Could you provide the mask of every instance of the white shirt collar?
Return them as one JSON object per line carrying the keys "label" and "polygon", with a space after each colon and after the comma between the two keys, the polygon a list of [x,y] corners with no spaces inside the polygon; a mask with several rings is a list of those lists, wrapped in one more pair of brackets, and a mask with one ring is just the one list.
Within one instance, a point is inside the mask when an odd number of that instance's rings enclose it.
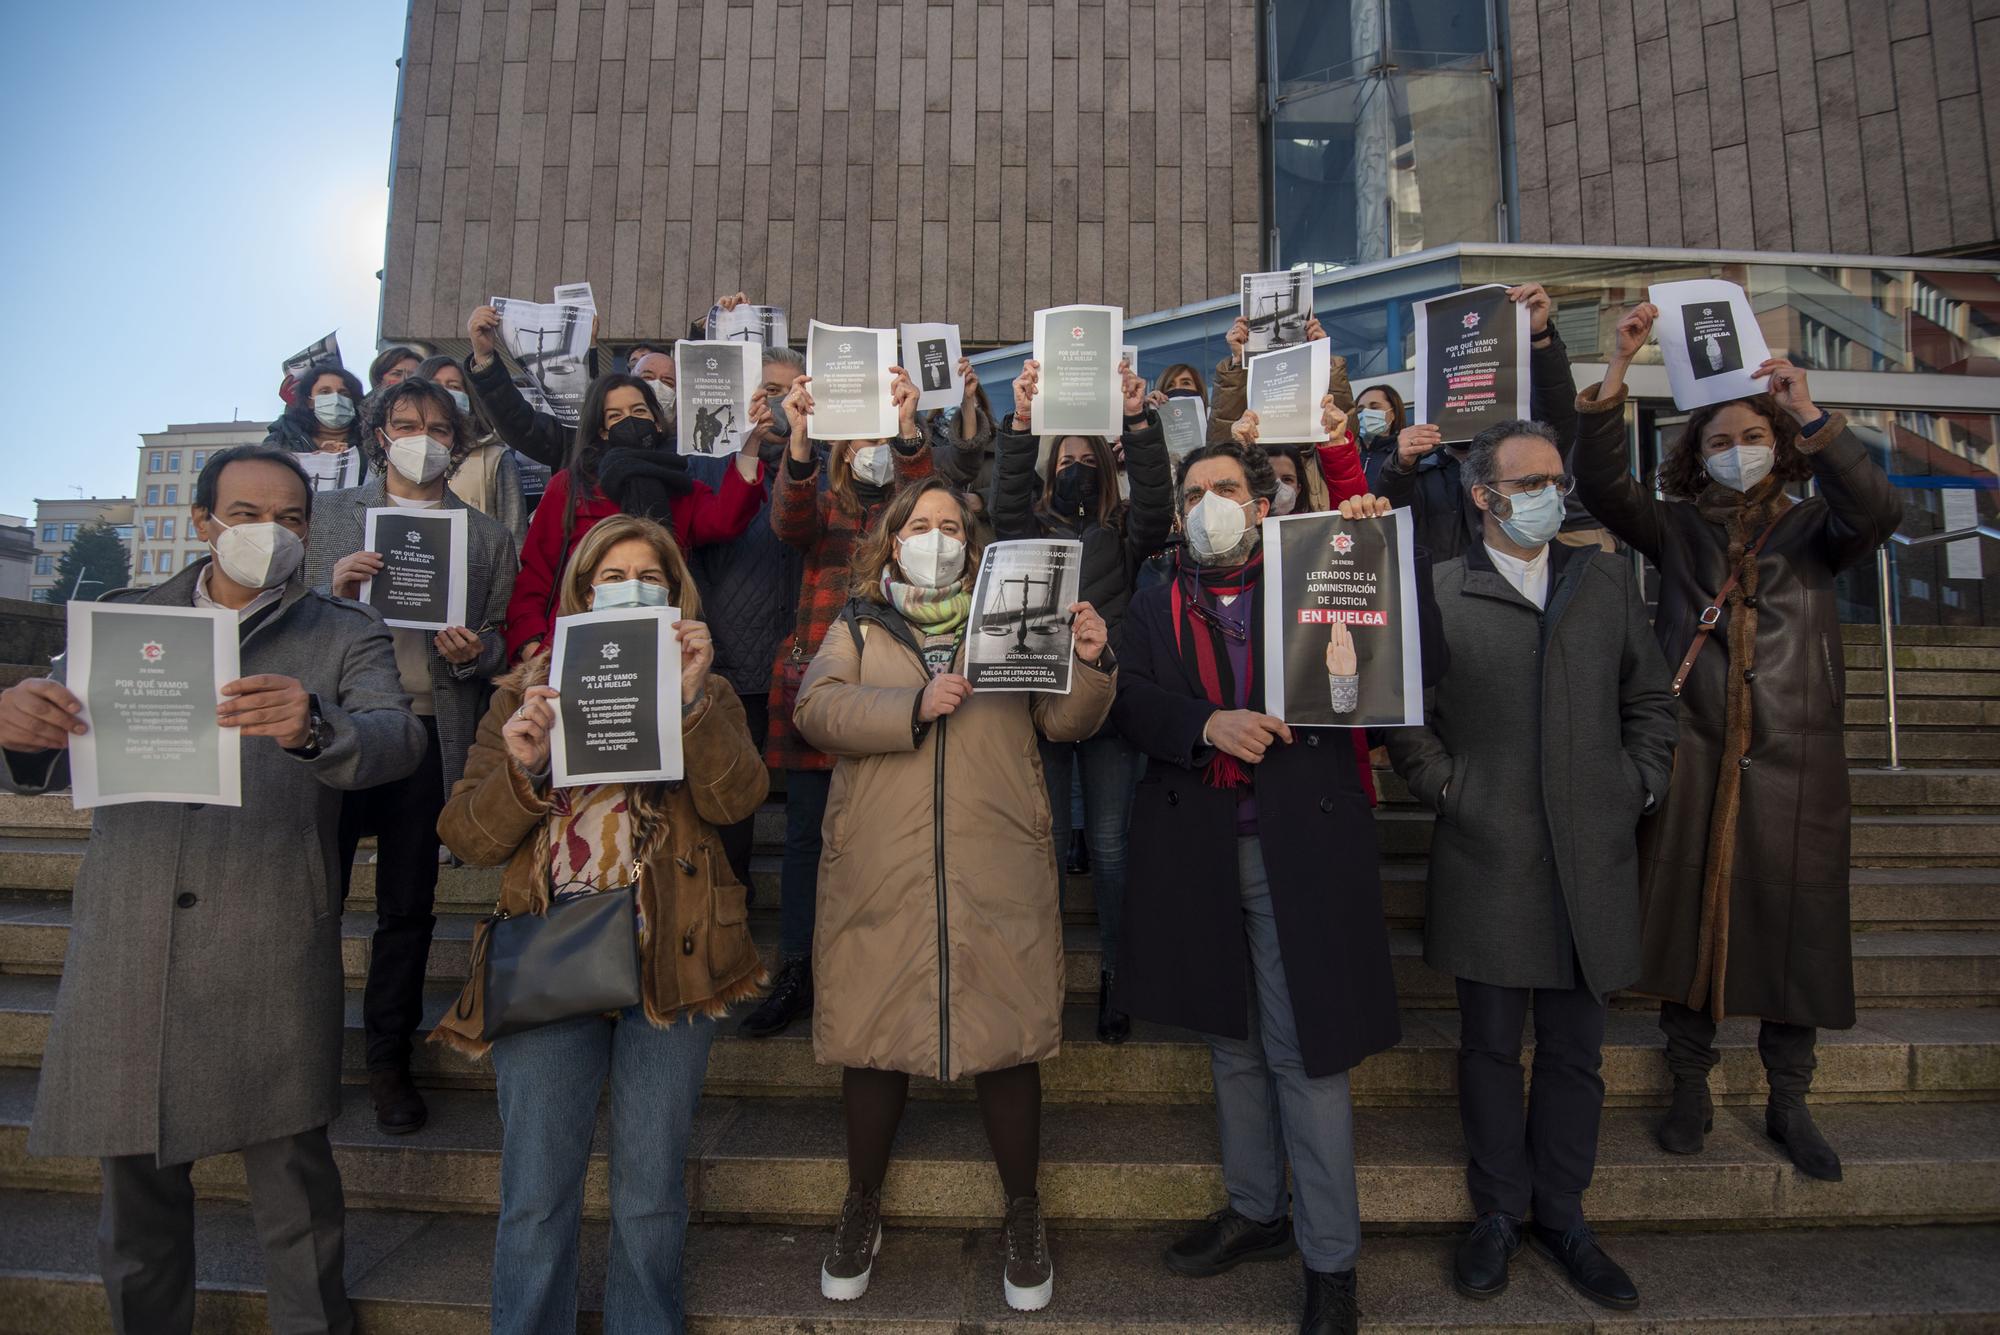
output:
{"label": "white shirt collar", "polygon": [[424,509],[439,508],[443,503],[442,497],[427,499],[408,498],[396,496],[392,493],[385,493],[393,506],[401,508]]}
{"label": "white shirt collar", "polygon": [[[193,607],[213,609],[223,607],[209,595],[208,584],[214,565],[212,558],[203,568],[194,590]],[[247,604],[237,611],[239,622],[256,611],[278,600],[284,592],[284,585],[279,585],[262,590]]]}
{"label": "white shirt collar", "polygon": [[1483,544],[1497,571],[1525,598],[1539,608],[1545,606],[1547,593],[1549,565],[1549,548],[1546,543],[1532,558],[1522,559],[1496,549],[1490,544]]}

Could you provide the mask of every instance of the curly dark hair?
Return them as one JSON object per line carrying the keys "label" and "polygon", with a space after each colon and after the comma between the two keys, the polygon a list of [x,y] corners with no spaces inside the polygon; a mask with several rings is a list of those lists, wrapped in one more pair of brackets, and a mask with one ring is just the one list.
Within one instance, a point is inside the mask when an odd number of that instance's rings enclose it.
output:
{"label": "curly dark hair", "polygon": [[1770,424],[1776,442],[1772,475],[1787,483],[1804,480],[1812,474],[1808,459],[1798,448],[1800,427],[1767,393],[1696,408],[1687,421],[1679,438],[1657,469],[1658,486],[1668,496],[1691,500],[1699,496],[1711,480],[1702,462],[1701,441],[1711,422],[1724,408],[1742,404]]}
{"label": "curly dark hair", "polygon": [[406,400],[427,404],[444,412],[453,429],[449,465],[445,477],[453,475],[476,443],[470,419],[458,410],[448,391],[432,380],[414,375],[380,391],[369,399],[366,432],[360,445],[372,471],[381,472],[387,468],[386,449],[382,442],[391,413]]}
{"label": "curly dark hair", "polygon": [[1201,447],[1189,452],[1181,461],[1176,477],[1176,501],[1180,501],[1186,478],[1193,465],[1201,461],[1220,457],[1234,459],[1243,470],[1253,499],[1271,500],[1275,497],[1278,483],[1266,449],[1257,443],[1246,447],[1231,439]]}

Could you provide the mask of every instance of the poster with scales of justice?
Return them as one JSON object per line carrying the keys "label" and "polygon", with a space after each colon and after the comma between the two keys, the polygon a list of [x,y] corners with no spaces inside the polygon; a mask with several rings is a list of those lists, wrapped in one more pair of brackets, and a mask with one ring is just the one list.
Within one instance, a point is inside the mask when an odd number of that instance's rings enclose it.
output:
{"label": "poster with scales of justice", "polygon": [[1073,540],[1020,540],[990,543],[984,550],[973,594],[973,608],[966,635],[965,674],[977,692],[1034,691],[1067,694],[1071,688],[1074,663],[1070,608],[1079,599],[1082,544]]}

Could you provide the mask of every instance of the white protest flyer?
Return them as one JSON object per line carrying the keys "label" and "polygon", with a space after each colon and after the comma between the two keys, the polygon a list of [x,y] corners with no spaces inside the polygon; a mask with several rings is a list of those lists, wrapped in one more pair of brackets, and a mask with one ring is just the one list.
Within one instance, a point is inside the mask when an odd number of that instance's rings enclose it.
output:
{"label": "white protest flyer", "polygon": [[554,304],[560,306],[573,306],[587,311],[594,315],[598,313],[590,283],[585,281],[581,282],[556,285],[554,289]]}
{"label": "white protest flyer", "polygon": [[1206,439],[1208,414],[1205,403],[1199,396],[1191,394],[1170,395],[1157,410],[1162,426],[1163,437],[1171,457],[1177,460],[1201,447]]}
{"label": "white protest flyer", "polygon": [[957,407],[964,399],[964,381],[957,368],[962,352],[960,329],[956,324],[921,323],[900,325],[903,366],[912,377],[919,391],[918,411],[930,411]]}
{"label": "white protest flyer", "polygon": [[1531,393],[1529,316],[1527,303],[1510,301],[1505,285],[1480,286],[1415,304],[1416,387],[1416,422],[1437,425],[1446,443],[1469,442],[1482,431],[1503,421],[1529,418]]}
{"label": "white protest flyer", "polygon": [[1030,432],[1037,435],[1096,435],[1115,441],[1123,432],[1123,389],[1117,365],[1122,353],[1123,311],[1120,307],[1078,305],[1039,310],[1034,313],[1033,357],[1040,365],[1038,389],[1032,403]]}
{"label": "white protest flyer", "polygon": [[676,781],[683,777],[680,649],[673,628],[681,613],[674,607],[628,607],[559,617],[554,625],[549,684],[559,692],[550,739],[553,786],[571,787],[585,784]]}
{"label": "white protest flyer", "polygon": [[764,347],[783,347],[789,342],[786,311],[784,307],[743,303],[725,312],[718,303],[712,306],[706,320],[704,332],[708,341],[734,341],[754,344]]}
{"label": "white protest flyer", "polygon": [[355,448],[347,448],[336,452],[320,451],[295,453],[293,457],[303,469],[314,492],[319,493],[346,489],[361,485],[364,469],[362,452]]}
{"label": "white protest flyer", "polygon": [[434,631],[466,625],[467,579],[467,515],[464,509],[442,508],[371,507],[365,511],[363,549],[380,554],[384,562],[381,573],[362,583],[358,600],[375,608],[390,627]]}
{"label": "white protest flyer", "polygon": [[1265,709],[1292,726],[1388,727],[1420,725],[1424,714],[1414,535],[1409,508],[1400,508],[1379,519],[1344,520],[1334,511],[1268,518],[1261,527],[1265,565],[1263,663]]}
{"label": "white protest flyer", "polygon": [[675,411],[679,451],[685,455],[731,455],[739,452],[749,431],[750,400],[761,364],[752,345],[736,342],[679,340],[673,345],[676,370]]}
{"label": "white protest flyer", "polygon": [[1330,372],[1330,343],[1321,339],[1252,356],[1247,360],[1247,410],[1257,412],[1259,444],[1313,444],[1325,440],[1319,403],[1326,393]]}
{"label": "white protest flyer", "polygon": [[595,316],[593,309],[575,305],[547,304],[496,296],[489,301],[502,319],[499,333],[502,346],[540,391],[550,413],[566,425],[575,426],[589,386],[589,352]]}
{"label": "white protest flyer", "polygon": [[1767,392],[1768,382],[1750,374],[1770,356],[1769,348],[1743,287],[1727,280],[1701,279],[1651,285],[1647,299],[1660,310],[1655,329],[1676,407],[1687,410]]}
{"label": "white protest flyer", "polygon": [[973,610],[967,630],[964,669],[976,692],[1039,691],[1065,695],[1071,690],[1074,661],[1070,607],[1079,600],[1082,543],[1071,540],[1020,540],[995,542],[985,547],[973,594]]}
{"label": "white protest flyer", "polygon": [[[1978,527],[1979,521],[1976,490],[1964,487],[1945,487],[1939,492],[1942,508],[1942,532],[1956,532]],[[1946,578],[1978,580],[1983,577],[1981,538],[1975,536],[1945,544],[1946,560]]]}
{"label": "white protest flyer", "polygon": [[309,366],[323,362],[342,364],[336,331],[327,334],[285,360],[282,365],[282,374],[287,377],[298,377]]}
{"label": "white protest flyer", "polygon": [[813,410],[808,415],[808,437],[820,441],[893,439],[898,433],[897,413],[891,397],[891,367],[896,365],[896,330],[827,325],[814,320],[809,325],[806,356]]}
{"label": "white protest flyer", "polygon": [[237,612],[231,609],[72,602],[67,605],[67,686],[83,705],[80,717],[89,730],[69,744],[72,802],[77,810],[144,801],[241,806],[241,734],[216,722],[221,687],[240,678]]}
{"label": "white protest flyer", "polygon": [[1305,342],[1307,323],[1313,316],[1314,278],[1309,266],[1301,265],[1287,271],[1245,274],[1240,278],[1240,314],[1249,326],[1249,337],[1245,347],[1245,356]]}

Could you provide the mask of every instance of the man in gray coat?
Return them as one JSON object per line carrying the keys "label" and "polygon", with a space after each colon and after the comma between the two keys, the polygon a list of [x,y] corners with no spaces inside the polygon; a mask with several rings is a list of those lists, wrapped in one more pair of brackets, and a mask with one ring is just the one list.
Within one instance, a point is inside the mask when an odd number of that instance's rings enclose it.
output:
{"label": "man in gray coat", "polygon": [[411,1134],[426,1124],[427,1107],[409,1074],[413,1037],[420,1022],[439,865],[438,816],[461,773],[479,723],[484,684],[505,666],[504,622],[519,563],[510,533],[496,520],[466,505],[447,489],[447,481],[476,445],[471,423],[439,384],[414,376],[375,395],[363,448],[371,479],[359,487],[319,496],[307,546],[306,583],[344,598],[359,598],[363,584],[383,572],[383,557],[364,542],[369,509],[463,511],[466,525],[465,624],[433,630],[393,626],[390,634],[402,686],[426,734],[425,758],[409,776],[346,796],[339,843],[344,897],[357,845],[365,832],[376,835],[376,919],[363,1004],[366,1064],[379,1129],[392,1134]]}
{"label": "man in gray coat", "polygon": [[[1597,1246],[1580,1207],[1592,1175],[1603,1095],[1600,1062],[1608,995],[1638,977],[1640,940],[1636,826],[1668,785],[1677,726],[1668,680],[1647,624],[1642,592],[1629,563],[1598,550],[1556,544],[1572,484],[1552,429],[1539,423],[1511,420],[1476,437],[1459,468],[1482,522],[1482,540],[1436,570],[1434,588],[1450,654],[1448,669],[1427,702],[1425,726],[1389,732],[1389,756],[1415,796],[1438,812],[1430,856],[1425,926],[1427,964],[1456,976],[1461,1020],[1457,1091],[1468,1155],[1467,1182],[1478,1221],[1456,1252],[1454,1282],[1470,1298],[1491,1298],[1507,1287],[1507,1267],[1532,1206],[1532,1236],[1588,1298],[1615,1308],[1635,1307],[1639,1297],[1627,1275]],[[1523,1115],[1520,1048],[1531,997],[1536,1037],[1531,1104]]]}
{"label": "man in gray coat", "polygon": [[[235,609],[240,625],[242,678],[223,685],[218,722],[241,733],[241,808],[147,802],[99,809],[72,897],[72,925],[27,1148],[36,1155],[99,1156],[104,1179],[98,1250],[116,1331],[191,1331],[195,1296],[192,1160],[241,1151],[265,1263],[273,1328],[349,1332],[354,1322],[342,1281],[344,1203],[326,1129],[338,1110],[343,1001],[336,840],[342,790],[372,786],[410,772],[422,754],[423,734],[400,689],[387,630],[371,610],[309,590],[298,569],[313,496],[301,468],[286,452],[259,446],[224,450],[210,459],[197,482],[191,522],[215,554],[153,589],[112,592],[106,599],[160,606]],[[68,786],[68,744],[89,730],[57,664],[53,677],[21,683],[0,695],[0,788],[31,794]]]}

